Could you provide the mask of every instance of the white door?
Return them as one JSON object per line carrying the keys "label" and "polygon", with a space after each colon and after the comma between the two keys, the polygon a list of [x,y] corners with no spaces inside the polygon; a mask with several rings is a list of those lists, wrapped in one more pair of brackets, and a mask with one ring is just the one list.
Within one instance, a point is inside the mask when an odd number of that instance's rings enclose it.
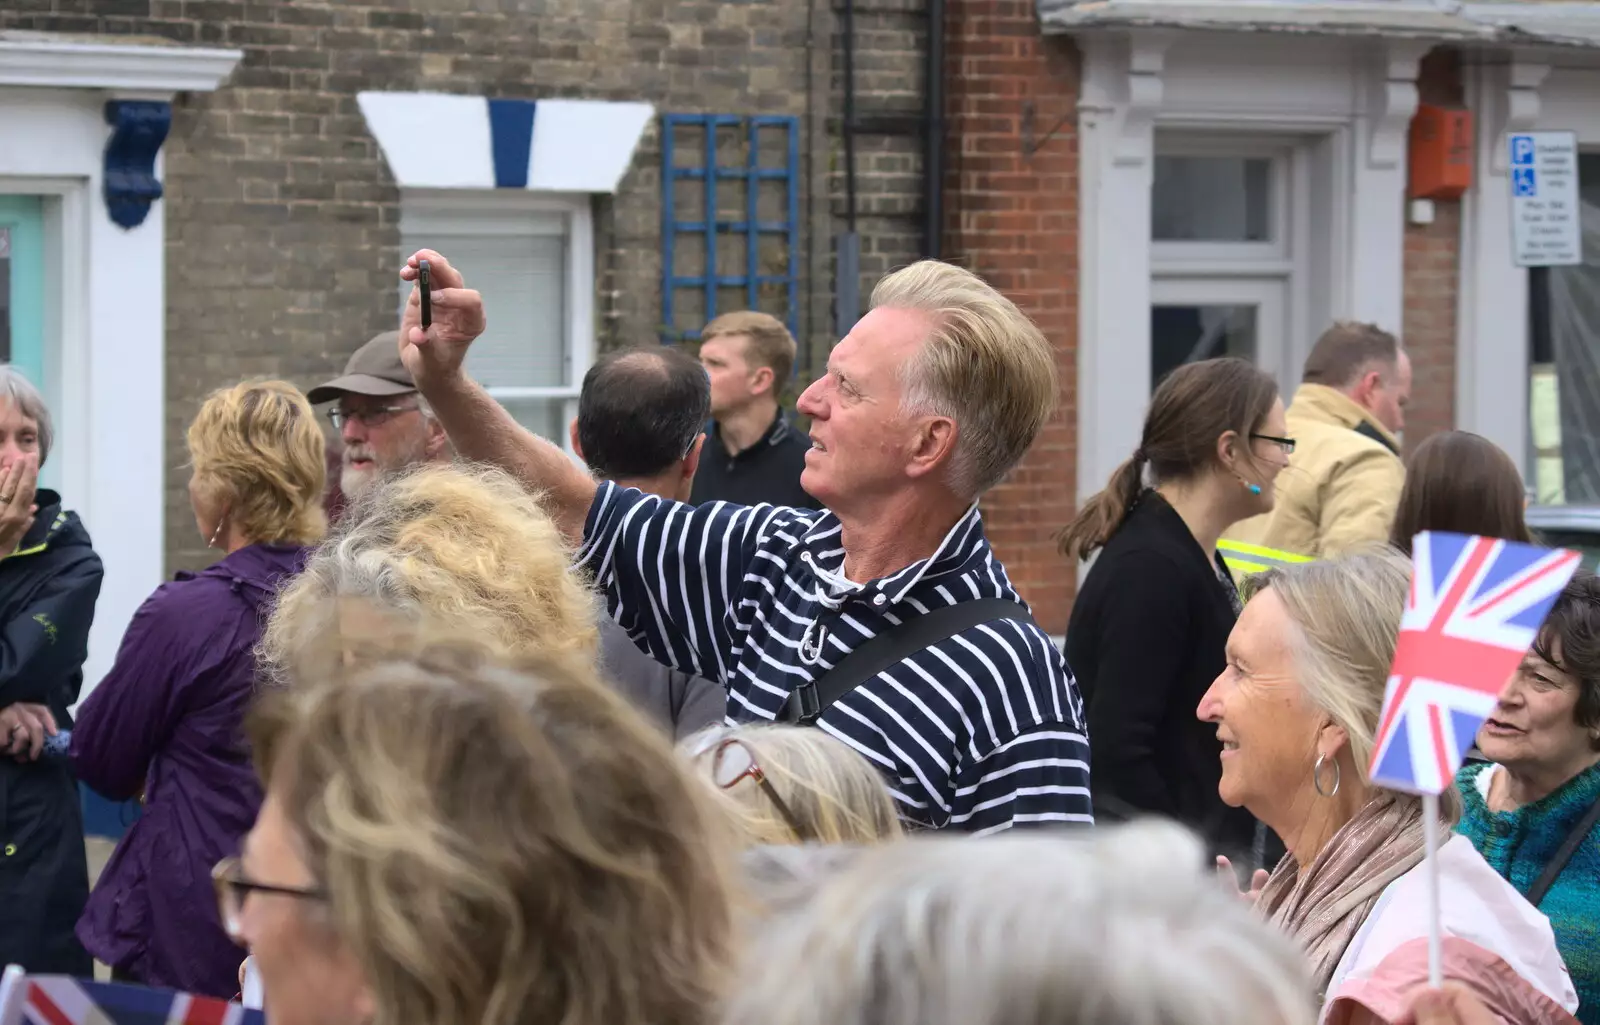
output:
{"label": "white door", "polygon": [[1278,378],[1281,388],[1291,389],[1299,368],[1287,366],[1288,310],[1288,280],[1280,278],[1184,277],[1178,278],[1157,277],[1152,281],[1151,320],[1151,390],[1168,372],[1185,363],[1226,356],[1247,358]]}

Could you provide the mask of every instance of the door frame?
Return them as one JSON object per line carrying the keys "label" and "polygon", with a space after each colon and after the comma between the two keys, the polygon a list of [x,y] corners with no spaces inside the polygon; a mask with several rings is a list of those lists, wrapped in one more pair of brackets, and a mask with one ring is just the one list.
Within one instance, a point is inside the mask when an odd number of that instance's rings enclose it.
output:
{"label": "door frame", "polygon": [[86,237],[90,202],[87,183],[80,179],[0,176],[0,201],[9,196],[39,197],[41,213],[40,255],[43,266],[55,269],[43,275],[42,343],[36,377],[32,368],[23,368],[43,394],[54,421],[55,435],[51,457],[41,472],[41,484],[71,497],[81,515],[89,516],[91,419],[89,414],[92,367],[85,314],[89,304]]}

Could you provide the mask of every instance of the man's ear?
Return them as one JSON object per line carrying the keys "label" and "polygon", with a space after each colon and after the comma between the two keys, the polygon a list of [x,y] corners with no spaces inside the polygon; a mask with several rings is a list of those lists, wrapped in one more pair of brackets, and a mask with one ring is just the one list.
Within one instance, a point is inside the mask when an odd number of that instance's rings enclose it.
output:
{"label": "man's ear", "polygon": [[756,394],[770,393],[776,396],[776,383],[774,371],[769,367],[760,367],[755,370],[752,377],[752,391]]}
{"label": "man's ear", "polygon": [[439,420],[430,416],[426,418],[428,435],[424,450],[428,460],[436,460],[450,451],[450,445],[448,435]]}
{"label": "man's ear", "polygon": [[569,425],[569,434],[572,450],[577,455],[580,460],[584,459],[582,448],[579,438],[578,419],[574,416]]}
{"label": "man's ear", "polygon": [[950,460],[953,456],[958,437],[958,429],[955,421],[947,417],[930,417],[919,429],[906,470],[908,476],[919,477],[948,466]]}
{"label": "man's ear", "polygon": [[1383,382],[1382,373],[1377,369],[1370,369],[1358,378],[1355,386],[1351,391],[1351,398],[1364,408],[1370,408],[1374,392],[1382,386]]}
{"label": "man's ear", "polygon": [[706,440],[706,434],[702,432],[696,437],[687,454],[682,461],[683,479],[691,481],[697,472],[704,444]]}

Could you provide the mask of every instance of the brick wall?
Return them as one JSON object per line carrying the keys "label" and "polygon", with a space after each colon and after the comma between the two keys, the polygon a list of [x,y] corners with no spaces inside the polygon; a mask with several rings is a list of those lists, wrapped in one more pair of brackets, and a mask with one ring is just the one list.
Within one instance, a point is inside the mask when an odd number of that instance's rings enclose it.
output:
{"label": "brick wall", "polygon": [[[1078,57],[1069,40],[1041,35],[1031,0],[950,0],[947,72],[951,147],[946,185],[947,255],[987,278],[1032,316],[1055,346],[1061,388],[1059,408],[1036,444],[1011,478],[983,500],[987,530],[1014,581],[1047,631],[1064,633],[1075,579],[1074,568],[1056,552],[1053,534],[1069,518],[1075,501],[1076,428],[1078,140],[1074,113],[1079,89]],[[1024,104],[1030,102],[1039,136],[1064,117],[1059,131],[1031,156],[1022,151]]]}
{"label": "brick wall", "polygon": [[[397,191],[355,103],[357,90],[419,90],[531,98],[566,96],[651,102],[664,112],[805,115],[802,294],[806,332],[827,333],[829,302],[825,144],[833,15],[827,0],[794,3],[775,0],[543,0],[534,4],[479,0],[293,0],[4,0],[0,28],[56,32],[155,35],[191,44],[239,47],[246,56],[226,86],[214,94],[179,97],[165,157],[167,245],[167,549],[169,569],[203,564],[210,557],[194,530],[185,490],[183,432],[206,392],[247,375],[283,376],[305,387],[333,372],[360,341],[393,325],[399,238]],[[661,320],[659,139],[652,128],[617,196],[596,200],[597,332],[602,347],[651,340]]]}
{"label": "brick wall", "polygon": [[[1461,205],[1460,201],[1435,201],[1435,219],[1430,225],[1407,224],[1405,231],[1403,342],[1413,364],[1413,390],[1404,439],[1408,450],[1433,433],[1453,428],[1455,422],[1456,334]],[[1420,103],[1458,106],[1463,100],[1457,52],[1441,49],[1432,52],[1422,61],[1418,82]]]}

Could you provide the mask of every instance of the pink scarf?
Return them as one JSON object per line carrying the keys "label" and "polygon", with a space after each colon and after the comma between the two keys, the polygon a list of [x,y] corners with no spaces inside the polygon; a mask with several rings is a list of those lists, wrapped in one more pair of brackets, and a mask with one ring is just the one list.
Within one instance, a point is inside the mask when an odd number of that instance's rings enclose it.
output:
{"label": "pink scarf", "polygon": [[1303,873],[1292,855],[1285,857],[1275,869],[1258,900],[1257,909],[1306,952],[1320,1000],[1325,993],[1336,967],[1387,885],[1423,861],[1424,843],[1420,802],[1381,791],[1329,840]]}

